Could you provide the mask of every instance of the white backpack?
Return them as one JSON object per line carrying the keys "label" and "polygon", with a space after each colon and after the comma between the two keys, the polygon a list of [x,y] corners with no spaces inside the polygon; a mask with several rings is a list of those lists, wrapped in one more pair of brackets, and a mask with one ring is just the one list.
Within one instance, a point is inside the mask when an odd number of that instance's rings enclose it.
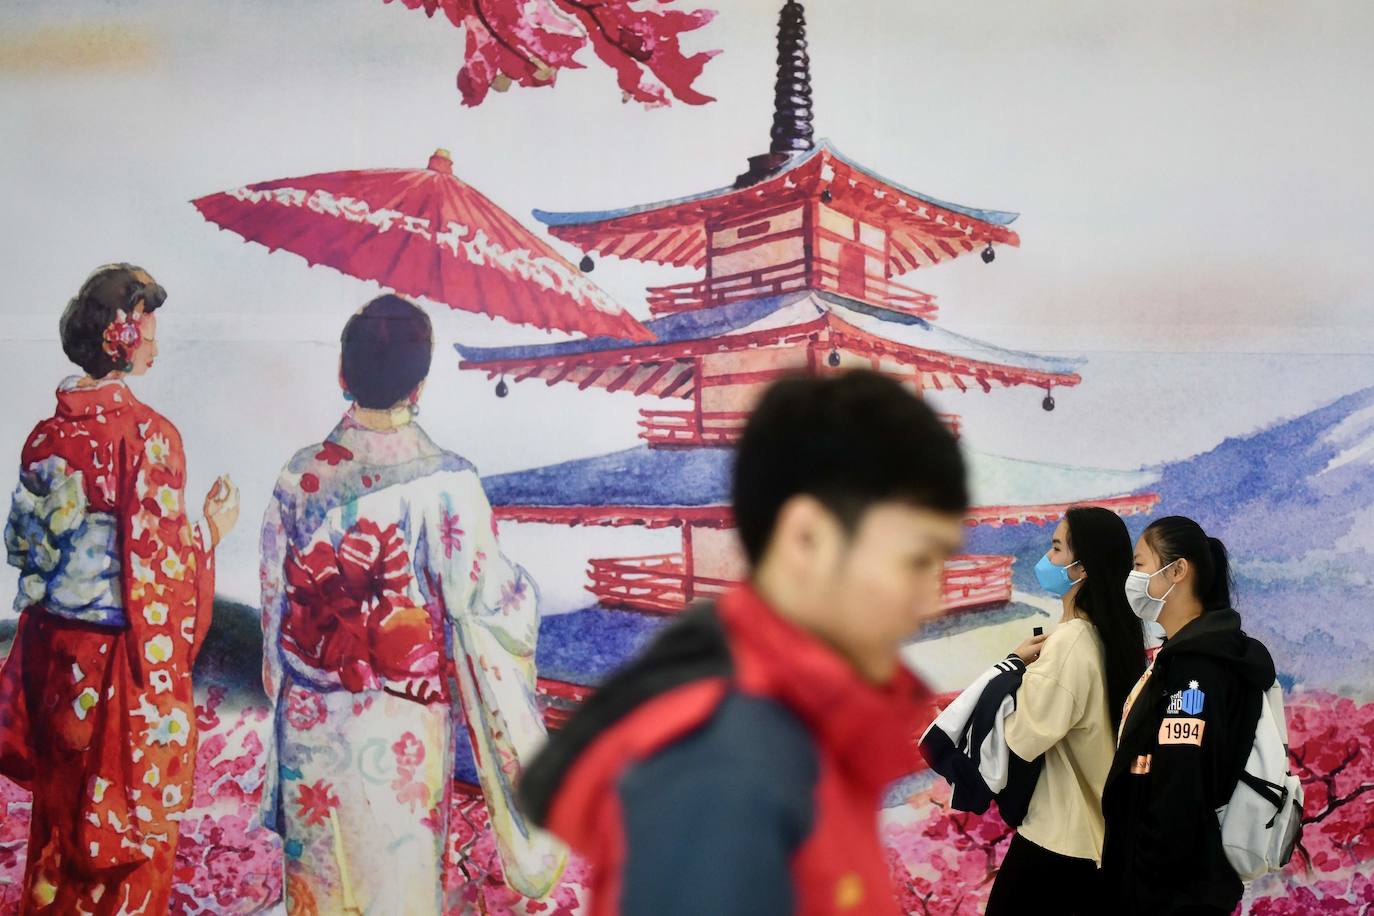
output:
{"label": "white backpack", "polygon": [[1229,862],[1244,882],[1281,869],[1287,864],[1301,835],[1304,794],[1300,780],[1288,769],[1287,736],[1281,686],[1276,682],[1262,697],[1261,710],[1248,760],[1228,804],[1218,809],[1223,848]]}

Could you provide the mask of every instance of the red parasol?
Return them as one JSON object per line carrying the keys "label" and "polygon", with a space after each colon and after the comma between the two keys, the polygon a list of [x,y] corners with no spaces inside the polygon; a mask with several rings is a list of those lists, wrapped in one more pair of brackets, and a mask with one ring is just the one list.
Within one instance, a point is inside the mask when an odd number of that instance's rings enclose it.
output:
{"label": "red parasol", "polygon": [[652,333],[558,253],[486,197],[454,176],[450,153],[438,149],[425,169],[348,170],[259,183],[196,199],[193,203],[206,219],[274,251],[282,248],[355,277],[373,280],[402,294],[422,297],[467,311],[478,312],[541,328],[634,340],[653,340]]}

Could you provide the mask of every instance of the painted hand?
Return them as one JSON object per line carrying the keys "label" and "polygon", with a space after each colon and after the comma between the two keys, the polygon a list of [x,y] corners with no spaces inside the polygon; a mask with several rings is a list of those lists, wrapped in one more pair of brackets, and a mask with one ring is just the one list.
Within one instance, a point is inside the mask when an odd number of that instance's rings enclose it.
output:
{"label": "painted hand", "polygon": [[215,545],[231,532],[237,523],[239,512],[239,491],[226,474],[216,479],[204,501],[204,515],[209,523]]}

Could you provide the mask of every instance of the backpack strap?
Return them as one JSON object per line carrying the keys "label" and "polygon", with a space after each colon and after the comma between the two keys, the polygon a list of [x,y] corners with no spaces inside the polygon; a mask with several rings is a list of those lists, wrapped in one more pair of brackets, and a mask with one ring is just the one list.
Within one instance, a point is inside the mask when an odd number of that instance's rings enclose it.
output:
{"label": "backpack strap", "polygon": [[[1234,774],[1223,783],[1230,788],[1224,793],[1223,802],[1229,799],[1234,792],[1237,785],[1247,777],[1256,778],[1245,771],[1263,711],[1265,691],[1243,683],[1238,676],[1235,682],[1240,694],[1236,710],[1238,714],[1236,737],[1229,759],[1223,757],[1226,768],[1223,772]],[[1270,797],[1263,792],[1256,789],[1265,799]]]}
{"label": "backpack strap", "polygon": [[1275,813],[1265,828],[1272,828],[1278,816],[1283,810],[1288,798],[1288,791],[1286,786],[1273,784],[1246,771],[1242,771],[1238,782],[1242,782],[1275,807]]}

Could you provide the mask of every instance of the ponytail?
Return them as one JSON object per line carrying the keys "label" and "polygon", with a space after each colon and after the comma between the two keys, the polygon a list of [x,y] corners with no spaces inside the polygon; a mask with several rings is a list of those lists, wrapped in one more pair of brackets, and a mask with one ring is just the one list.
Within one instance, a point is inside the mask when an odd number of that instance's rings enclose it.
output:
{"label": "ponytail", "polygon": [[1144,536],[1165,566],[1180,559],[1187,560],[1195,572],[1194,589],[1204,611],[1231,609],[1233,584],[1227,549],[1219,539],[1208,536],[1196,521],[1182,516],[1168,516],[1157,520],[1146,528]]}
{"label": "ponytail", "polygon": [[1233,582],[1229,564],[1228,552],[1222,541],[1214,537],[1208,537],[1207,541],[1212,561],[1212,573],[1210,586],[1199,595],[1205,610],[1223,610],[1232,608],[1231,594]]}

